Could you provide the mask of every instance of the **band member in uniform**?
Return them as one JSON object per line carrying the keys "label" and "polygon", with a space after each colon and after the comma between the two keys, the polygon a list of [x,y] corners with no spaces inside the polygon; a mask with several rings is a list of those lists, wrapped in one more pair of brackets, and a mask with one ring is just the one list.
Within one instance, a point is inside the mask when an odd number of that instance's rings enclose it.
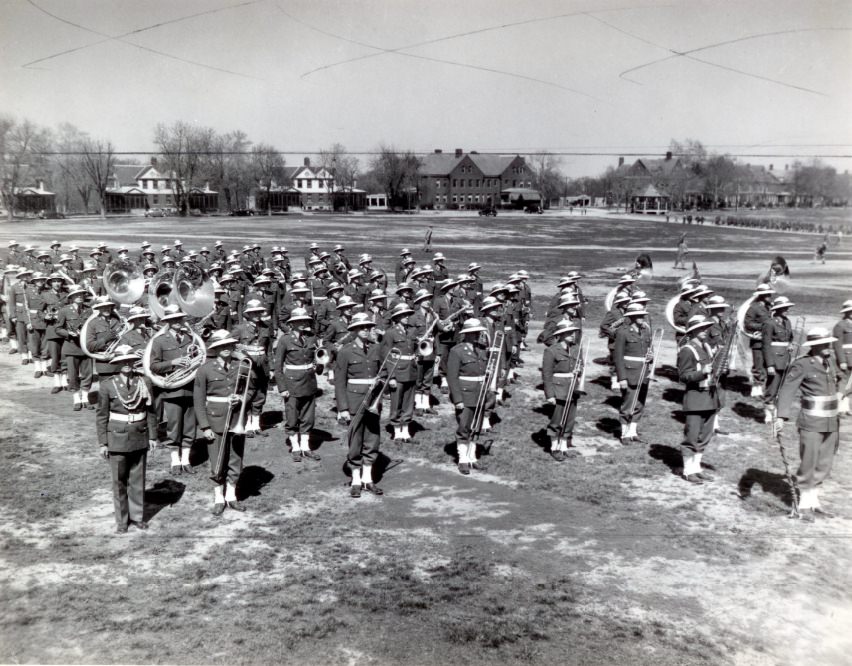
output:
{"label": "band member in uniform", "polygon": [[21,365],[27,365],[31,362],[32,351],[28,346],[29,331],[32,327],[29,321],[31,316],[27,304],[30,288],[28,282],[33,272],[28,268],[24,268],[16,273],[17,282],[12,287],[13,302],[9,304],[15,328],[15,335],[18,342],[18,350],[21,355]]}
{"label": "band member in uniform", "polygon": [[141,530],[147,529],[148,525],[144,519],[144,498],[147,452],[156,448],[157,423],[152,396],[152,389],[147,379],[134,374],[134,366],[140,359],[128,345],[117,348],[111,362],[118,370],[108,379],[101,380],[99,384],[99,396],[96,416],[97,434],[102,456],[110,461],[117,533],[127,532],[129,524]]}
{"label": "band member in uniform", "polygon": [[800,464],[796,477],[800,493],[799,508],[804,519],[813,520],[814,516],[832,517],[831,513],[821,507],[819,496],[820,486],[829,473],[839,444],[839,419],[838,390],[832,345],[836,340],[825,328],[814,328],[807,332],[807,340],[801,345],[809,350],[809,354],[794,361],[779,392],[777,403],[778,427],[788,420],[796,392],[801,391],[801,409],[797,422],[800,441]]}
{"label": "band member in uniform", "polygon": [[407,248],[403,248],[400,253],[400,258],[395,268],[395,283],[398,285],[406,281],[405,277],[410,271],[410,266],[414,263],[411,257],[411,251]]}
{"label": "band member in uniform", "polygon": [[446,377],[448,357],[451,349],[454,344],[455,328],[453,324],[448,321],[454,310],[450,292],[458,283],[452,279],[447,279],[440,286],[440,293],[433,298],[433,309],[439,320],[449,322],[444,325],[438,324],[435,339],[435,350],[438,360],[437,373],[441,383],[441,390],[445,392],[449,391]]}
{"label": "band member in uniform", "polygon": [[[124,324],[115,312],[115,305],[107,296],[96,298],[91,305],[92,310],[96,312],[98,316],[92,319],[87,328],[87,334],[86,345],[89,351],[100,354],[107,352],[110,345],[117,341]],[[109,360],[103,361],[95,360],[95,371],[99,378],[106,378],[118,371],[119,367],[112,364]]]}
{"label": "band member in uniform", "polygon": [[626,291],[619,291],[615,295],[611,309],[608,311],[601,323],[599,330],[599,337],[607,337],[608,355],[611,382],[610,389],[616,391],[619,387],[619,383],[615,368],[614,353],[614,347],[616,334],[619,328],[627,322],[625,315],[626,308],[630,301],[631,297]]}
{"label": "band member in uniform", "polygon": [[[193,406],[193,386],[190,380],[184,384],[171,388],[158,388],[155,395],[162,406],[167,426],[167,436],[166,445],[171,447],[171,474],[196,474],[190,462],[190,451],[196,436],[196,418]],[[156,374],[165,375],[187,365],[188,351],[193,342],[193,338],[186,329],[184,323],[187,316],[175,305],[169,305],[164,308],[164,314],[159,323],[164,327],[164,332],[156,336],[151,344],[150,369]]]}
{"label": "band member in uniform", "polygon": [[65,306],[58,311],[55,333],[64,340],[61,351],[61,360],[66,370],[69,390],[73,392],[73,411],[79,411],[85,406],[94,410],[94,406],[89,405],[88,393],[92,383],[92,359],[85,354],[79,345],[79,336],[81,327],[92,312],[82,303],[87,292],[83,287],[75,286],[69,289]]}
{"label": "band member in uniform", "polygon": [[149,316],[148,311],[141,307],[135,306],[130,308],[125,318],[127,325],[127,330],[120,335],[119,342],[122,345],[127,345],[131,347],[136,354],[142,355],[150,337],[146,328],[145,323]]}
{"label": "band member in uniform", "polygon": [[[712,355],[715,363],[717,354],[731,352],[726,347],[729,342],[732,346],[737,341],[729,339],[731,335],[739,335],[736,331],[736,322],[724,316],[730,306],[721,295],[715,295],[709,298],[705,306],[712,324],[707,331],[707,342],[710,346]],[[720,429],[719,420],[720,413],[726,402],[726,392],[721,380],[727,377],[727,373],[722,373],[716,387],[716,392],[719,404],[719,408],[714,420],[714,434],[725,435],[730,434]]]}
{"label": "band member in uniform", "polygon": [[418,415],[435,413],[431,406],[431,390],[434,378],[435,360],[435,341],[437,316],[432,307],[433,292],[424,289],[419,291],[414,295],[413,304],[417,309],[409,320],[416,344],[423,340],[432,342],[432,352],[423,356],[419,349],[415,349],[416,357],[416,373],[414,407]]}
{"label": "band member in uniform", "polygon": [[413,330],[409,325],[409,316],[415,312],[405,303],[400,303],[389,312],[391,324],[386,331],[381,346],[381,355],[383,359],[394,347],[400,351],[399,359],[392,377],[395,381],[395,385],[391,391],[390,421],[394,428],[394,441],[407,441],[411,440],[410,425],[414,411],[415,386],[417,375],[415,347],[417,343]]}
{"label": "band member in uniform", "polygon": [[[335,386],[336,402],[339,408],[338,419],[348,423],[357,414],[362,402],[369,399],[368,391],[377,375],[382,362],[380,346],[371,342],[371,330],[374,325],[367,313],[358,313],[353,316],[347,328],[356,335],[356,339],[345,345],[337,355],[335,370]],[[360,497],[362,486],[368,491],[380,496],[384,493],[373,481],[372,468],[378,456],[380,441],[380,415],[363,408],[360,420],[350,426],[351,431],[347,459],[352,475],[351,479],[350,496],[354,498]],[[388,384],[392,390],[396,382],[392,378]]]}
{"label": "band member in uniform", "polygon": [[326,294],[326,299],[317,306],[314,311],[314,317],[316,324],[316,335],[321,338],[328,328],[332,319],[336,316],[338,303],[344,292],[344,288],[342,284],[336,281],[328,283]]}
{"label": "band member in uniform", "polygon": [[44,315],[44,303],[43,296],[47,275],[37,271],[32,277],[31,284],[28,290],[28,300],[27,304],[29,317],[28,326],[28,349],[34,365],[34,378],[40,378],[47,370],[47,346],[45,337],[47,325]]}
{"label": "band member in uniform", "polygon": [[[573,431],[575,423],[577,404],[580,396],[579,385],[579,377],[574,377],[578,356],[582,352],[577,334],[581,329],[570,321],[562,321],[555,329],[552,335],[557,342],[545,348],[542,361],[542,374],[545,396],[548,403],[554,407],[547,429],[551,444],[550,451],[552,457],[558,462],[565,461],[565,453],[572,444]],[[567,404],[569,386],[576,381],[570,404]],[[563,417],[565,415],[565,427],[560,437],[560,430]]]}
{"label": "band member in uniform", "polygon": [[770,284],[765,283],[758,286],[754,294],[755,298],[748,308],[744,318],[744,329],[746,333],[755,334],[750,340],[750,346],[752,354],[752,384],[751,397],[762,397],[767,375],[765,366],[764,345],[762,338],[763,325],[771,315],[769,308],[772,298],[776,291]]}
{"label": "band member in uniform", "polygon": [[433,255],[433,268],[434,288],[434,292],[436,295],[439,293],[440,283],[450,278],[450,274],[449,271],[445,264],[445,258],[442,252],[438,252]]}
{"label": "band member in uniform", "polygon": [[269,322],[262,317],[266,310],[259,300],[254,299],[248,301],[243,312],[243,322],[232,329],[230,335],[238,340],[238,350],[248,356],[252,362],[252,376],[249,393],[249,409],[246,426],[246,436],[252,438],[256,433],[264,437],[269,434],[262,430],[261,417],[268,391],[269,381],[269,359],[275,334]]}
{"label": "band member in uniform", "polygon": [[[680,300],[675,304],[672,315],[673,323],[677,326],[685,329],[694,307],[696,300],[694,296],[699,290],[699,285],[691,282],[683,285],[680,291]],[[686,333],[676,332],[675,338],[678,345]]]}
{"label": "band member in uniform", "polygon": [[840,412],[844,414],[850,414],[850,400],[849,396],[852,389],[850,385],[850,377],[852,377],[852,300],[848,300],[843,303],[840,312],[842,317],[834,327],[832,335],[838,339],[834,344],[835,359],[838,371],[839,388],[841,392]]}
{"label": "band member in uniform", "polygon": [[707,339],[708,330],[714,322],[699,313],[688,320],[686,331],[686,340],[678,350],[677,363],[679,379],[685,386],[682,408],[685,417],[684,436],[684,458],[683,478],[691,483],[700,484],[711,478],[702,470],[701,463],[702,456],[714,433],[715,416],[720,406],[716,388],[711,382],[710,378],[713,368],[713,354]]}
{"label": "band member in uniform", "polygon": [[317,347],[317,339],[311,332],[311,317],[304,308],[293,309],[289,321],[289,332],[281,337],[277,344],[274,366],[274,374],[279,392],[285,398],[285,433],[290,444],[293,461],[300,462],[305,458],[320,460],[320,456],[311,450],[309,444],[310,434],[314,426],[316,397],[318,391],[316,377],[318,370],[314,360]]}
{"label": "band member in uniform", "polygon": [[787,311],[795,304],[786,297],[780,296],[775,299],[770,307],[771,315],[765,320],[762,330],[762,340],[764,347],[764,361],[768,379],[764,394],[765,416],[765,423],[771,423],[775,413],[775,402],[783,374],[790,361],[789,350],[793,340],[793,332],[791,323],[787,316]]}
{"label": "band member in uniform", "polygon": [[[457,424],[456,439],[458,455],[458,470],[465,475],[470,474],[471,469],[485,469],[477,460],[476,444],[470,442],[474,415],[487,367],[488,355],[480,341],[482,333],[486,330],[478,319],[472,318],[465,321],[460,331],[461,342],[453,347],[449,355],[447,367],[450,399],[455,409]],[[486,401],[486,407],[494,404],[494,394],[490,391]]]}
{"label": "band member in uniform", "polygon": [[[629,304],[625,312],[626,322],[617,330],[613,351],[614,360],[622,398],[620,410],[621,433],[620,437],[623,444],[640,441],[637,430],[638,422],[642,415],[651,375],[647,374],[640,386],[639,379],[643,366],[651,360],[651,335],[650,328],[645,320],[647,313],[642,304]],[[636,404],[631,413],[634,400]]]}
{"label": "band member in uniform", "polygon": [[67,382],[62,364],[61,351],[63,344],[63,339],[56,331],[57,320],[59,311],[65,304],[66,296],[62,291],[65,281],[62,275],[55,273],[50,276],[50,289],[43,291],[41,295],[43,306],[43,317],[47,325],[45,334],[47,364],[45,374],[53,377],[53,386],[51,390],[52,395],[61,392],[63,387],[63,380]]}
{"label": "band member in uniform", "polygon": [[[206,439],[211,470],[215,475],[223,439],[228,451],[224,467],[226,471],[225,483],[214,480],[214,502],[212,510],[213,515],[221,515],[227,506],[237,511],[245,511],[244,505],[237,499],[236,488],[242,469],[245,440],[244,435],[231,432],[238,424],[243,387],[238,386],[238,361],[233,357],[238,340],[231,338],[225,330],[212,331],[207,343],[207,360],[199,369],[192,384],[194,412],[202,435]],[[230,410],[230,421],[226,421]]]}

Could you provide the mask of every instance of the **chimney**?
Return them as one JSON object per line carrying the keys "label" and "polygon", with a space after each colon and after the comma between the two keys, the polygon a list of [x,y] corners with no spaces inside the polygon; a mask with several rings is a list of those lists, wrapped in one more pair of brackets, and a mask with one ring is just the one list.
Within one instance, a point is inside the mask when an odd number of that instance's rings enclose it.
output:
{"label": "chimney", "polygon": [[788,169],[789,165],[787,164],[785,164],[784,169],[786,172]]}
{"label": "chimney", "polygon": [[310,158],[308,157],[304,157],[304,166],[306,167],[310,167]]}
{"label": "chimney", "polygon": [[667,151],[666,153],[666,157],[665,158],[667,161],[672,159],[672,155],[673,156],[671,151]]}
{"label": "chimney", "polygon": [[623,166],[624,162],[624,157],[622,156],[620,156],[618,160],[618,167]]}
{"label": "chimney", "polygon": [[437,154],[442,154],[442,149],[434,149],[434,153]]}
{"label": "chimney", "polygon": [[455,157],[461,157],[463,154],[463,149],[459,148],[456,148],[455,151]]}
{"label": "chimney", "polygon": [[154,156],[152,156],[150,160],[151,166],[154,166],[152,167],[156,168],[158,164],[157,158]]}
{"label": "chimney", "polygon": [[38,188],[40,191],[44,191],[45,189],[43,180],[39,180],[38,183]]}
{"label": "chimney", "polygon": [[770,172],[774,170],[773,169],[774,165],[772,164],[769,165],[769,170]]}

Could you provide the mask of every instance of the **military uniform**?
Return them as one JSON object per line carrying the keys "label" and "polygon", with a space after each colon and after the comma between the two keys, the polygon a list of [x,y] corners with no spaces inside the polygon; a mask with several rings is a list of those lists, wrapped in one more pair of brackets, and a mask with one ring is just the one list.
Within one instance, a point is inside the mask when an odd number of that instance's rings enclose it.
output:
{"label": "military uniform", "polygon": [[289,395],[285,403],[285,432],[290,441],[294,457],[301,452],[310,452],[309,443],[309,436],[314,426],[316,397],[318,391],[314,358],[318,340],[312,335],[299,336],[294,330],[280,338],[277,344],[274,365],[274,374],[279,392],[287,391]]}
{"label": "military uniform", "polygon": [[[471,465],[476,462],[475,443],[469,442],[473,434],[474,420],[474,414],[485,377],[488,356],[486,350],[479,345],[471,342],[461,342],[453,347],[449,354],[447,368],[450,400],[454,405],[463,404],[462,408],[456,411],[457,425],[456,438],[460,465]],[[494,391],[487,391],[485,408],[493,408],[494,400]]]}
{"label": "military uniform", "polygon": [[82,326],[92,311],[83,305],[77,306],[70,303],[59,310],[56,323],[55,334],[63,339],[61,357],[66,369],[69,390],[74,392],[74,406],[75,412],[85,405],[89,408],[88,393],[92,383],[92,359],[85,354],[79,344],[79,333]]}
{"label": "military uniform", "polygon": [[[106,352],[110,345],[117,340],[123,324],[120,318],[113,313],[105,317],[100,315],[92,319],[87,328],[87,337],[86,344],[89,351],[98,354]],[[100,378],[106,378],[118,372],[119,368],[107,361],[99,361],[95,360],[95,371]]]}
{"label": "military uniform", "polygon": [[689,452],[684,454],[684,477],[701,473],[701,456],[712,438],[714,431],[715,416],[720,406],[716,387],[711,384],[708,366],[712,366],[713,354],[710,345],[696,338],[692,338],[683,344],[678,351],[677,362],[679,381],[685,385],[682,408],[685,419],[683,447]]}
{"label": "military uniform", "polygon": [[618,304],[614,304],[612,308],[606,313],[599,327],[599,337],[607,338],[608,358],[608,362],[610,367],[611,389],[615,390],[618,386],[617,374],[615,369],[614,352],[616,333],[620,327],[629,322],[625,316],[623,308]]}
{"label": "military uniform", "polygon": [[762,340],[764,352],[764,363],[767,371],[768,381],[764,393],[764,401],[767,406],[773,405],[779,389],[782,376],[789,363],[789,351],[793,338],[792,325],[785,314],[777,314],[766,319],[762,328]]}
{"label": "military uniform", "polygon": [[[847,387],[852,376],[852,318],[845,317],[834,326],[832,335],[838,339],[833,345],[838,373],[839,390],[842,392],[840,409],[842,413],[850,413],[849,397],[852,386]],[[845,371],[840,365],[846,365]]]}
{"label": "military uniform", "polygon": [[[354,418],[372,382],[376,378],[382,359],[379,344],[368,345],[366,350],[362,349],[360,342],[354,341],[344,346],[337,355],[335,370],[335,393],[338,410],[348,411]],[[371,468],[378,456],[380,441],[380,416],[365,409],[362,417],[351,431],[347,461],[353,472],[357,470],[361,479],[361,468]]]}
{"label": "military uniform", "polygon": [[[547,429],[552,439],[551,451],[564,451],[571,443],[580,393],[576,384],[570,404],[566,405],[569,390],[572,383],[579,382],[579,377],[574,377],[581,348],[579,344],[571,344],[567,349],[558,343],[545,348],[542,360],[542,375],[546,400],[554,398],[556,402]],[[564,416],[565,420],[564,429],[560,427]]]}
{"label": "military uniform", "polygon": [[42,362],[47,358],[47,346],[45,336],[47,327],[47,323],[44,317],[44,300],[42,294],[46,291],[33,285],[28,288],[28,299],[29,321],[33,327],[28,332],[27,347],[35,365],[35,376],[40,377],[48,364]]}
{"label": "military uniform", "polygon": [[20,280],[12,286],[12,301],[9,305],[15,319],[15,336],[18,342],[18,346],[22,359],[22,364],[29,363],[31,351],[28,346],[29,336],[29,320],[30,314],[26,301],[28,297],[29,284]]}
{"label": "military uniform", "polygon": [[55,375],[54,388],[61,388],[61,380],[59,374],[62,370],[61,350],[63,339],[56,331],[56,325],[59,310],[64,306],[65,297],[62,292],[49,289],[41,292],[42,317],[46,324],[45,335],[44,335],[46,346],[44,358],[48,361],[46,373]]}
{"label": "military uniform", "polygon": [[416,359],[415,400],[415,409],[424,410],[431,410],[431,392],[434,376],[436,354],[435,333],[433,325],[438,316],[432,311],[419,306],[415,313],[410,316],[409,323],[416,345],[426,334],[431,329],[433,352],[425,357],[415,348]]}
{"label": "military uniform", "polygon": [[[650,327],[630,321],[620,327],[616,334],[613,352],[617,378],[619,382],[627,380],[627,388],[621,388],[622,401],[619,414],[621,425],[622,437],[637,437],[637,425],[643,412],[650,380],[648,372],[640,386],[639,381],[641,372],[646,363],[645,358],[649,351],[651,340]],[[630,408],[635,398],[636,404],[631,414]]]}
{"label": "military uniform", "polygon": [[128,523],[144,523],[144,497],[146,464],[149,441],[156,440],[157,420],[151,396],[151,387],[147,379],[132,375],[125,381],[124,377],[116,375],[100,382],[96,419],[97,434],[99,445],[108,447],[111,472],[116,522],[119,528],[127,528]]}
{"label": "military uniform", "polygon": [[[190,380],[182,385],[169,389],[156,389],[155,393],[162,406],[167,425],[167,445],[173,447],[171,467],[191,465],[189,457],[191,448],[196,436],[196,418],[193,406],[193,385]],[[151,345],[150,365],[151,371],[159,375],[166,375],[178,369],[178,366],[172,365],[172,361],[187,356],[187,349],[195,342],[190,334],[182,334],[180,341],[175,331],[171,329],[155,336]]]}
{"label": "military uniform", "polygon": [[252,360],[252,380],[249,395],[250,410],[252,425],[249,430],[261,430],[260,420],[263,408],[265,404],[269,385],[269,357],[272,352],[274,333],[268,322],[261,320],[255,322],[245,319],[242,323],[231,329],[230,335],[238,340],[240,345],[251,348],[251,352],[246,352]]}
{"label": "military uniform", "polygon": [[399,359],[393,374],[389,379],[395,379],[397,383],[396,388],[391,389],[390,422],[394,426],[397,438],[405,440],[410,439],[409,426],[414,414],[415,392],[415,387],[417,376],[416,356],[415,352],[416,340],[414,332],[410,326],[405,326],[398,321],[393,321],[386,331],[381,346],[381,355],[383,359],[394,347],[400,351]]}
{"label": "military uniform", "polygon": [[752,354],[752,371],[753,385],[762,387],[758,393],[762,395],[762,388],[767,378],[764,351],[764,343],[761,338],[764,324],[771,316],[768,304],[763,300],[755,300],[750,305],[744,317],[744,329],[748,334],[759,333],[758,337],[750,339],[750,346]]}

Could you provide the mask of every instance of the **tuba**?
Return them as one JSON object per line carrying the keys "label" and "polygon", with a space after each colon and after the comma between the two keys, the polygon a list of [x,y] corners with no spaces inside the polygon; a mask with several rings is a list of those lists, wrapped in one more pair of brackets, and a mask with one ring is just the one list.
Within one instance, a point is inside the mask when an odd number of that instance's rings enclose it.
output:
{"label": "tuba", "polygon": [[193,337],[193,341],[187,349],[187,355],[183,357],[184,363],[165,375],[161,375],[151,370],[151,357],[154,340],[168,330],[164,326],[147,342],[142,358],[142,366],[144,374],[150,379],[153,385],[161,389],[170,390],[180,388],[193,381],[198,370],[206,359],[206,346],[202,337],[192,328],[184,325],[184,331]]}
{"label": "tuba", "polygon": [[686,330],[685,328],[676,324],[674,320],[674,309],[681,298],[680,294],[678,294],[669,299],[665,308],[665,317],[670,326],[679,334],[684,334]]}
{"label": "tuba", "polygon": [[184,312],[193,317],[205,317],[213,311],[214,307],[215,285],[205,270],[194,264],[182,264],[175,270],[172,280],[171,302],[177,305]]}
{"label": "tuba", "polygon": [[[144,292],[145,285],[141,270],[133,261],[118,261],[107,265],[102,274],[102,282],[109,299],[119,305],[125,305],[129,306],[139,301]],[[86,355],[97,361],[105,362],[109,361],[120,342],[120,338],[131,328],[130,324],[116,311],[121,324],[115,338],[105,350],[99,352],[91,350],[88,345],[88,327],[100,315],[93,311],[80,328],[80,347]]]}
{"label": "tuba", "polygon": [[164,314],[164,308],[168,305],[175,304],[173,292],[173,279],[175,275],[175,271],[171,270],[167,270],[156,274],[151,280],[148,289],[148,301],[149,309],[155,319],[159,320]]}

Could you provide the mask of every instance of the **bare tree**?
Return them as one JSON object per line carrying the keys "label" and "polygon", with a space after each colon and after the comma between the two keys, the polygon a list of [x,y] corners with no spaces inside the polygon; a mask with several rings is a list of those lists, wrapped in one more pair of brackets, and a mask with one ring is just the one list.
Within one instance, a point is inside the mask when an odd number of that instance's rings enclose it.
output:
{"label": "bare tree", "polygon": [[344,201],[348,211],[349,198],[345,191],[355,187],[359,168],[359,162],[357,158],[347,153],[345,146],[339,143],[335,143],[330,148],[320,151],[318,158],[319,164],[333,175],[327,183],[329,199],[334,207],[334,188],[341,188],[344,192]]}
{"label": "bare tree", "polygon": [[266,211],[268,216],[272,215],[271,200],[271,190],[275,175],[285,164],[283,157],[273,146],[259,142],[251,150],[251,171],[255,182],[258,188],[265,190]]}
{"label": "bare tree", "polygon": [[91,181],[84,170],[82,154],[83,143],[89,136],[70,123],[61,123],[55,135],[54,147],[56,154],[51,161],[57,173],[54,186],[63,199],[63,210],[67,213],[72,207],[72,196],[78,196],[84,208],[84,212],[88,212],[89,201],[93,191]]}
{"label": "bare tree", "polygon": [[109,184],[109,179],[113,172],[115,164],[115,152],[113,144],[109,141],[95,140],[86,137],[81,144],[82,156],[82,167],[94,191],[98,197],[100,215],[101,219],[106,219],[106,191]]}
{"label": "bare tree", "polygon": [[246,134],[239,129],[225,134],[216,135],[213,139],[209,158],[210,180],[216,189],[224,198],[227,211],[242,207],[241,196],[247,194],[251,185],[250,161],[246,154],[252,145]]}
{"label": "bare tree", "polygon": [[16,195],[18,188],[27,182],[44,175],[46,167],[46,154],[50,145],[50,132],[27,120],[19,121],[3,115],[0,119],[0,161],[0,195],[7,212],[7,220],[12,221],[16,204]]}
{"label": "bare tree", "polygon": [[416,187],[418,180],[418,170],[421,164],[420,159],[410,151],[401,153],[391,146],[380,145],[378,152],[371,161],[371,168],[376,179],[382,186],[388,198],[388,205],[392,207],[406,206],[411,207],[410,194],[411,188]]}
{"label": "bare tree", "polygon": [[565,190],[565,180],[561,170],[561,160],[558,156],[545,152],[529,155],[526,159],[527,163],[534,175],[534,185],[541,194],[543,202],[549,202]]}
{"label": "bare tree", "polygon": [[198,175],[209,162],[208,158],[214,146],[215,132],[209,128],[197,127],[182,121],[178,121],[169,127],[161,123],[156,126],[154,140],[162,156],[165,168],[172,173],[167,174],[173,181],[175,193],[175,202],[181,215],[186,215],[189,211],[189,189]]}

